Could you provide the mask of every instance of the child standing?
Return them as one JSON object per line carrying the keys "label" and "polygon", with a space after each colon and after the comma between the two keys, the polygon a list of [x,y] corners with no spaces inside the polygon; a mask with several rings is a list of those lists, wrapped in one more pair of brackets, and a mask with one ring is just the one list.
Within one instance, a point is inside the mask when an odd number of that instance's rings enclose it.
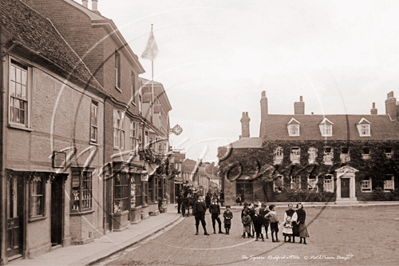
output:
{"label": "child standing", "polygon": [[293,237],[293,227],[292,223],[291,218],[290,216],[287,216],[284,225],[283,234],[284,238],[284,242],[287,242],[286,238],[289,237],[289,243],[292,235]]}
{"label": "child standing", "polygon": [[223,215],[224,219],[224,223],[226,232],[226,235],[229,235],[229,231],[231,227],[231,221],[233,217],[233,214],[230,208],[231,208],[230,206],[226,206],[226,212],[225,210]]}
{"label": "child standing", "polygon": [[263,242],[264,240],[262,232],[261,234],[263,222],[263,217],[259,215],[259,209],[256,209],[255,212],[253,220],[253,223],[256,234],[256,240],[257,242],[260,236],[262,240]]}
{"label": "child standing", "polygon": [[[279,227],[278,229],[279,222],[278,215],[277,217],[276,209],[275,205],[271,205],[269,206],[270,212],[266,214],[265,218],[269,218],[270,222],[271,235],[272,237],[272,242],[280,242],[278,239],[278,235]],[[275,234],[275,238],[274,240],[274,236]]]}
{"label": "child standing", "polygon": [[243,214],[242,222],[243,224],[243,236],[241,237],[245,238],[245,234],[246,232],[249,239],[250,235],[250,231],[251,221],[251,216],[250,216],[248,211],[246,209]]}

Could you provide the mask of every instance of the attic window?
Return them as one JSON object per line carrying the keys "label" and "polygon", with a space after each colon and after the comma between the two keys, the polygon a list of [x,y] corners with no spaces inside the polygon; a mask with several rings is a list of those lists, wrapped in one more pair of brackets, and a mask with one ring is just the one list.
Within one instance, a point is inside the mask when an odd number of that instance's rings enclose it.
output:
{"label": "attic window", "polygon": [[363,117],[357,125],[357,127],[359,134],[359,136],[363,137],[367,136],[371,136],[370,131],[370,125],[371,123],[366,119],[364,118]]}
{"label": "attic window", "polygon": [[300,123],[295,119],[293,117],[287,125],[289,136],[300,136]]}
{"label": "attic window", "polygon": [[322,122],[319,124],[319,128],[322,135],[322,136],[326,137],[328,136],[332,136],[332,127],[333,123],[329,120],[326,118],[324,118]]}

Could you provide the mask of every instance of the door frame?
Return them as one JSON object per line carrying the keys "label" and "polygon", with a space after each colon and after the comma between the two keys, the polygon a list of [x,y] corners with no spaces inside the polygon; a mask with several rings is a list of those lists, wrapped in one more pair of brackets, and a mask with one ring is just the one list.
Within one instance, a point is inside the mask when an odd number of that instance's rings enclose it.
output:
{"label": "door frame", "polygon": [[[336,197],[336,201],[357,201],[356,194],[356,188],[355,190],[356,183],[355,178],[356,172],[360,171],[356,169],[347,165],[335,170],[337,173],[337,184]],[[342,198],[341,195],[341,178],[348,178],[350,179],[349,184],[349,198]]]}
{"label": "door frame", "polygon": [[[350,198],[350,183],[351,179],[346,177],[341,177],[341,196],[342,198],[346,198]],[[344,197],[343,194],[343,190],[344,186],[343,185],[344,181],[343,183],[343,179],[347,179],[348,181],[348,188],[347,186],[348,192],[348,196],[346,197],[346,196]]]}

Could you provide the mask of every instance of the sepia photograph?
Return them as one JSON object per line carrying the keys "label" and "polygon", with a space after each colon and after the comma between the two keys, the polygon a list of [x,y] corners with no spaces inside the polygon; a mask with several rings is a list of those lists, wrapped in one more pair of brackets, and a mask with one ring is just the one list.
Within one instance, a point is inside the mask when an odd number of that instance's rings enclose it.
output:
{"label": "sepia photograph", "polygon": [[399,2],[394,0],[95,0],[0,0],[0,265],[21,266],[122,266],[157,265],[166,266],[273,265],[399,265],[399,100]]}

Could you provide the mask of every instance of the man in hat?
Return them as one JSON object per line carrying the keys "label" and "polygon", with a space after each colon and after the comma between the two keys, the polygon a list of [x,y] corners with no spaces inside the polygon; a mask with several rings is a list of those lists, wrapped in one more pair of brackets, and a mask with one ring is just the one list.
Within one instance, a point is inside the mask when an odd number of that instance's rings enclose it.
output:
{"label": "man in hat", "polygon": [[195,215],[196,227],[196,235],[198,235],[199,222],[200,224],[200,221],[204,230],[204,235],[210,235],[207,233],[206,226],[205,217],[206,207],[204,201],[203,203],[203,198],[204,197],[200,196],[193,206],[193,214]]}

